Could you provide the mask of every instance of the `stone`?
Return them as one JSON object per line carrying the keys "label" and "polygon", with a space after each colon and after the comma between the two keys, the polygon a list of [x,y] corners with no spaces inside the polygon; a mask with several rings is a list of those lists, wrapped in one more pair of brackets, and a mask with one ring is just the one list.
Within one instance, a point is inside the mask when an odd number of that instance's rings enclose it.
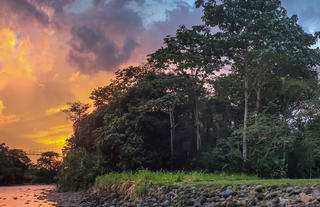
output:
{"label": "stone", "polygon": [[166,200],[160,204],[160,206],[165,207],[169,206],[170,205],[170,201],[168,200]]}
{"label": "stone", "polygon": [[207,198],[205,197],[201,197],[200,199],[200,203],[203,205],[207,200]]}
{"label": "stone", "polygon": [[271,192],[266,195],[266,199],[270,199],[275,197],[279,197],[281,195],[282,191],[273,191],[275,192]]}
{"label": "stone", "polygon": [[312,199],[312,197],[307,195],[304,193],[300,193],[300,198],[302,202],[306,204],[307,203],[311,201]]}
{"label": "stone", "polygon": [[232,189],[226,189],[228,190],[224,191],[223,195],[225,198],[230,196],[230,194],[231,196],[233,192]]}
{"label": "stone", "polygon": [[204,206],[207,207],[215,207],[219,206],[219,203],[212,202],[210,203]]}
{"label": "stone", "polygon": [[295,190],[291,187],[287,187],[286,192],[290,194],[291,193]]}
{"label": "stone", "polygon": [[276,198],[272,199],[272,202],[276,204],[279,204],[280,203],[280,199],[279,198]]}
{"label": "stone", "polygon": [[306,187],[303,189],[303,193],[307,194],[307,195],[312,193],[312,188],[308,187]]}
{"label": "stone", "polygon": [[257,185],[254,190],[257,192],[261,193],[262,191],[263,193],[263,188],[265,188],[261,185]]}
{"label": "stone", "polygon": [[289,203],[289,199],[287,199],[279,198],[280,201],[279,204],[280,207],[286,207]]}
{"label": "stone", "polygon": [[277,205],[272,202],[273,201],[268,201],[267,204],[268,207],[275,207]]}
{"label": "stone", "polygon": [[316,200],[320,200],[320,191],[316,190],[315,189],[312,193],[312,197]]}
{"label": "stone", "polygon": [[193,206],[195,204],[196,200],[192,198],[186,201],[185,202],[186,205],[189,206]]}
{"label": "stone", "polygon": [[242,190],[246,190],[248,187],[245,185],[243,185],[239,188]]}
{"label": "stone", "polygon": [[256,196],[257,199],[261,201],[262,200],[263,200],[265,196],[264,195],[263,193],[258,193]]}
{"label": "stone", "polygon": [[194,207],[202,207],[201,203],[198,201],[197,200],[193,206]]}
{"label": "stone", "polygon": [[277,185],[276,185],[271,185],[270,188],[274,190],[279,188],[278,187]]}

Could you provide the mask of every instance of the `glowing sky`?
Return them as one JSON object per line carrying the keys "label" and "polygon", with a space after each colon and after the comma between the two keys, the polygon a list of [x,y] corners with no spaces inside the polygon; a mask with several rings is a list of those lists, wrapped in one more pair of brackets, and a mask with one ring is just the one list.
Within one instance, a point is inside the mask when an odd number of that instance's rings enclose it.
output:
{"label": "glowing sky", "polygon": [[[201,10],[193,8],[193,0],[0,0],[0,143],[4,142],[11,147],[27,149],[41,149],[46,150],[59,149],[72,132],[71,122],[67,120],[65,114],[59,111],[69,102],[76,101],[91,103],[88,97],[93,88],[107,84],[115,70],[122,67],[140,64],[145,61],[145,56],[161,46],[163,37],[169,34],[173,34],[180,24],[191,25],[200,24]],[[311,33],[320,30],[320,7],[319,0],[285,0],[284,4],[290,14],[298,14],[300,22],[306,31]]]}

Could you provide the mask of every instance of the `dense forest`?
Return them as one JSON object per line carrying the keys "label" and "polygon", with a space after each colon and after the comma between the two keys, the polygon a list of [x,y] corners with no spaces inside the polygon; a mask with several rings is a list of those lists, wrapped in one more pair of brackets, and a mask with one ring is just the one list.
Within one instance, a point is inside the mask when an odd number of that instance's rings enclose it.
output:
{"label": "dense forest", "polygon": [[279,0],[222,0],[219,4],[214,0],[198,0],[195,5],[203,9],[203,25],[196,25],[189,29],[184,26],[178,28],[175,35],[165,37],[163,46],[152,54],[148,55],[148,63],[138,67],[130,67],[117,71],[113,80],[107,85],[94,90],[90,97],[94,102],[94,110],[88,113],[89,105],[77,102],[71,103],[67,112],[74,123],[74,133],[64,148],[65,156],[59,176],[59,184],[62,189],[89,187],[97,175],[112,171],[125,171],[142,169],[157,170],[202,170],[210,172],[237,172],[257,175],[266,178],[311,178],[320,176],[320,117],[319,113],[320,99],[318,76],[319,50],[315,46],[319,38],[319,33],[309,34],[299,25],[297,15],[289,16]]}
{"label": "dense forest", "polygon": [[112,171],[125,171],[142,169],[157,170],[202,170],[210,172],[237,172],[257,175],[266,178],[311,178],[320,176],[320,152],[319,143],[320,117],[319,113],[320,99],[318,78],[319,50],[315,46],[319,38],[319,33],[309,34],[299,25],[297,15],[289,16],[279,0],[222,0],[219,4],[214,0],[197,0],[195,6],[203,9],[203,25],[196,25],[189,29],[182,25],[177,30],[175,35],[165,37],[163,46],[147,57],[148,61],[144,66],[130,67],[117,71],[111,83],[92,92],[90,97],[94,102],[94,110],[88,113],[89,105],[77,102],[71,103],[67,112],[74,123],[74,133],[64,148],[65,156],[58,180],[60,186],[63,190],[85,188],[91,185],[97,175]]}

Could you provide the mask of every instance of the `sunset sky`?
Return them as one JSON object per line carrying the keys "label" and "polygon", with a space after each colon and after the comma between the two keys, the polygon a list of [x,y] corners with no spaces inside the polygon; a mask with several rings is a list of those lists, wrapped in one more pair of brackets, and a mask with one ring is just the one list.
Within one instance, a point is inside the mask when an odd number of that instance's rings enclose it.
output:
{"label": "sunset sky", "polygon": [[[66,115],[60,110],[65,108],[67,102],[78,101],[90,104],[89,95],[94,88],[107,84],[115,70],[130,65],[138,65],[143,63],[147,54],[151,53],[162,45],[162,39],[169,34],[173,34],[180,24],[191,25],[201,24],[201,9],[193,9],[194,0],[0,0],[0,143],[5,142],[9,147],[30,150],[58,150],[72,133],[72,123],[66,119]],[[289,14],[298,14],[300,23],[306,31],[312,33],[320,29],[320,0],[285,0],[283,3]]]}

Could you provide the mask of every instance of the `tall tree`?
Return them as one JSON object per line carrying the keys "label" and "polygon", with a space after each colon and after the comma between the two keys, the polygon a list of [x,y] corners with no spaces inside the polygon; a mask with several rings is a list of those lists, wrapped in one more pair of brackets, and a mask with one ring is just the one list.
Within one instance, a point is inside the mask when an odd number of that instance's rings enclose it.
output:
{"label": "tall tree", "polygon": [[[243,78],[244,88],[244,98],[243,137],[243,159],[247,161],[247,126],[248,112],[249,90],[250,85],[256,89],[256,111],[260,110],[261,90],[262,83],[267,74],[271,74],[275,71],[279,69],[279,56],[281,57],[290,55],[301,60],[305,59],[301,54],[307,55],[311,51],[309,47],[317,41],[318,33],[314,36],[304,32],[302,28],[298,25],[296,16],[288,17],[286,11],[281,5],[281,0],[223,0],[218,2],[215,0],[196,0],[196,7],[202,6],[204,10],[203,20],[210,26],[219,28],[219,37],[227,42],[230,46],[228,57],[233,61],[233,71],[241,74]],[[255,84],[249,82],[252,75],[255,80]],[[314,64],[311,59],[306,58],[312,64]]]}
{"label": "tall tree", "polygon": [[68,140],[72,141],[72,140],[76,142],[76,140],[79,136],[80,130],[80,126],[82,119],[88,115],[88,110],[90,107],[90,105],[88,104],[84,104],[80,102],[74,102],[70,103],[66,103],[70,106],[66,109],[62,111],[68,114],[68,118],[72,121],[73,121],[74,134],[74,138],[71,138]]}
{"label": "tall tree", "polygon": [[215,73],[221,69],[222,63],[222,47],[221,42],[213,39],[209,28],[205,26],[193,26],[192,29],[188,29],[184,26],[181,26],[177,31],[175,37],[167,36],[164,40],[164,44],[165,46],[149,56],[149,63],[157,68],[166,72],[167,73],[172,73],[183,78],[189,82],[189,87],[185,89],[185,93],[189,95],[189,99],[193,104],[193,109],[196,137],[196,148],[199,152],[201,145],[200,123],[199,112],[199,99],[206,91],[204,86],[215,77]]}

